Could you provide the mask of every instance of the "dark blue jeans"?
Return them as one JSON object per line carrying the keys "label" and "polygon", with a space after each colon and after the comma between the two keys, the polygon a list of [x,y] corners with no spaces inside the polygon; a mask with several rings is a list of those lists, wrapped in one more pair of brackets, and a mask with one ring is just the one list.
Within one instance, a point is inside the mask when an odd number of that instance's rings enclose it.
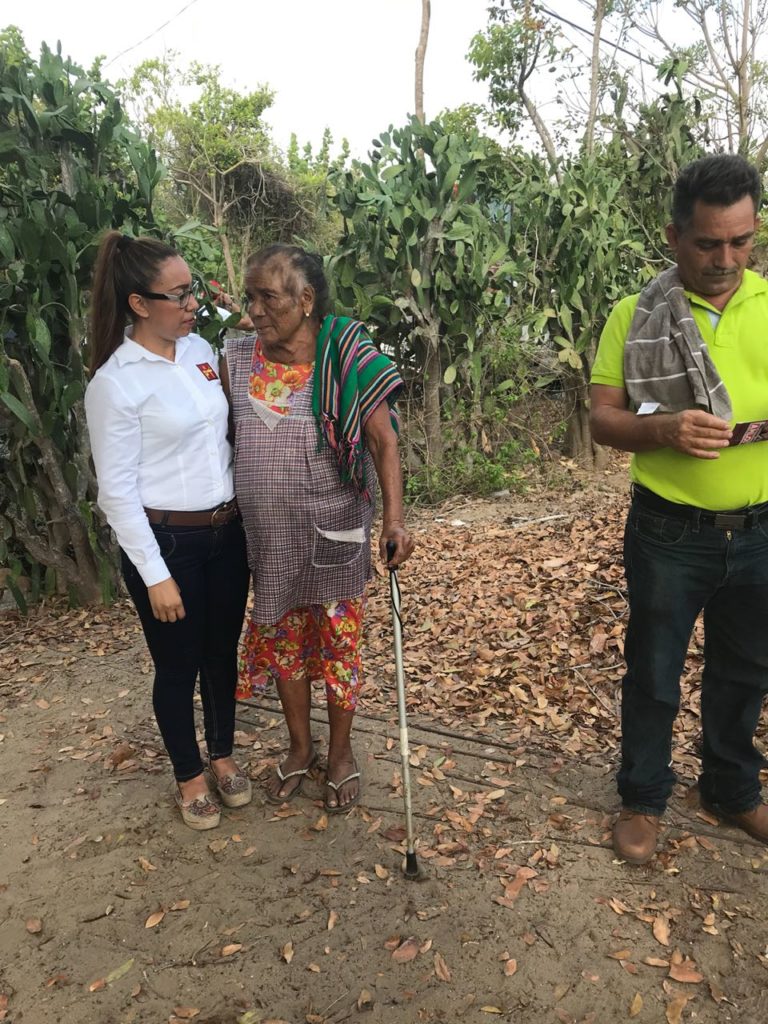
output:
{"label": "dark blue jeans", "polygon": [[199,673],[206,745],[211,759],[231,756],[233,746],[237,668],[237,646],[243,622],[249,579],[243,527],[237,518],[225,526],[216,528],[152,526],[169,571],[180,589],[186,616],[173,624],[158,621],[152,613],[147,590],[138,572],[123,551],[122,568],[126,586],[136,606],[155,668],[153,703],[156,719],[178,781],[187,781],[203,771],[195,730],[193,699],[196,681]]}
{"label": "dark blue jeans", "polygon": [[759,773],[764,761],[752,743],[768,684],[768,518],[748,529],[730,531],[663,515],[642,506],[635,497],[626,523],[624,555],[629,594],[630,615],[625,645],[627,669],[622,690],[622,763],[618,775],[618,788],[625,808],[656,815],[662,814],[676,778],[670,766],[673,726],[679,707],[679,683],[694,622],[703,609],[705,640],[701,703],[703,750],[699,784],[702,801],[719,810],[735,813],[753,809],[760,801]]}

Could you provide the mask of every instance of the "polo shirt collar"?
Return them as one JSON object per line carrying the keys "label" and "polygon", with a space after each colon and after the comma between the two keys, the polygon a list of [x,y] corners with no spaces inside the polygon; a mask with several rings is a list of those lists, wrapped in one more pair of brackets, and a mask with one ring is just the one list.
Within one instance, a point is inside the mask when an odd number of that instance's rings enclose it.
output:
{"label": "polo shirt collar", "polygon": [[723,310],[718,310],[702,297],[687,290],[685,294],[691,303],[705,309],[714,311],[722,316],[727,310],[735,307],[757,295],[768,292],[768,281],[758,274],[747,269],[744,273],[741,285],[730,299]]}
{"label": "polo shirt collar", "polygon": [[[114,353],[118,365],[123,366],[129,363],[135,363],[144,360],[164,363],[168,363],[167,359],[155,353],[151,352],[141,345],[134,341],[127,331],[122,342]],[[190,337],[186,336],[178,339],[176,343],[176,363],[180,360],[190,343]]]}

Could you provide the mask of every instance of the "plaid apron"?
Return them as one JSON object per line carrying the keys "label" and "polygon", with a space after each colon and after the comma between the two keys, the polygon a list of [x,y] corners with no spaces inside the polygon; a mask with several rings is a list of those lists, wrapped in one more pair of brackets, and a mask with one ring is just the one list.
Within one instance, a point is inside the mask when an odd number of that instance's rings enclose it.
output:
{"label": "plaid apron", "polygon": [[252,621],[263,624],[275,624],[290,609],[362,596],[371,572],[371,528],[375,510],[375,469],[370,452],[365,452],[367,478],[372,482],[370,502],[358,495],[351,486],[341,482],[335,455],[328,447],[318,450],[318,431],[312,412],[312,377],[296,395],[291,411],[268,424],[254,409],[248,393],[254,343],[254,337],[228,340],[226,352],[235,427],[235,489],[244,524],[254,592]]}

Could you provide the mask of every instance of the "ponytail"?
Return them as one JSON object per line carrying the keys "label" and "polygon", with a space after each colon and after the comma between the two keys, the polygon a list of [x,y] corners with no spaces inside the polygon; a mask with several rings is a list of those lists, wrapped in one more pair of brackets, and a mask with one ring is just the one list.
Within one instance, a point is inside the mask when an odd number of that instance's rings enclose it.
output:
{"label": "ponytail", "polygon": [[133,318],[128,299],[132,293],[151,290],[152,283],[157,276],[164,261],[177,255],[173,248],[160,240],[148,237],[133,238],[113,230],[104,235],[97,256],[92,280],[90,319],[90,373],[95,373],[111,356],[122,342],[126,325]]}

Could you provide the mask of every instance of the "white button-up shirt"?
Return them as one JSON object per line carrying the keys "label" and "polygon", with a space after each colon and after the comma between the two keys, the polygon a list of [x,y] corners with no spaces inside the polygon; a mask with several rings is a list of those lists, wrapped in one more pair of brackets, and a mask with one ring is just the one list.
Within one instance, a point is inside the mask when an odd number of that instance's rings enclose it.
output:
{"label": "white button-up shirt", "polygon": [[85,407],[98,486],[98,502],[122,547],[148,587],[171,577],[143,508],[184,511],[207,510],[229,500],[234,496],[232,450],[227,438],[228,405],[218,374],[218,356],[202,337],[192,334],[177,341],[174,363],[149,351],[126,335],[122,344],[96,373],[86,389]]}

